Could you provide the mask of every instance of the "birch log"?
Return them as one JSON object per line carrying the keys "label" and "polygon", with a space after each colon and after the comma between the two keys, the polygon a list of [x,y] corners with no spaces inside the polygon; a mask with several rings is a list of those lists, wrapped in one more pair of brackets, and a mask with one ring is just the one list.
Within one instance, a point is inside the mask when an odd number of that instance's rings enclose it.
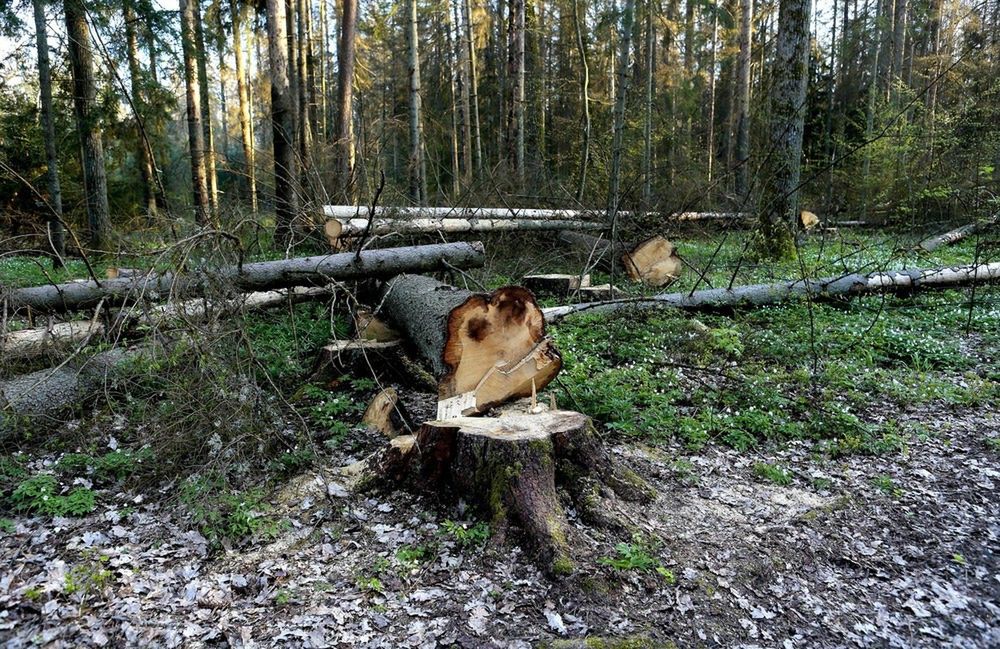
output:
{"label": "birch log", "polygon": [[[374,213],[376,219],[435,219],[439,218],[454,219],[482,219],[579,220],[603,220],[606,213],[602,210],[535,209],[529,208],[485,207],[407,207],[377,206]],[[328,219],[344,220],[357,219],[367,219],[371,217],[371,209],[366,206],[340,205],[331,205],[323,207],[323,215]]]}
{"label": "birch log", "polygon": [[365,235],[448,233],[494,232],[509,231],[536,231],[570,229],[585,230],[602,230],[607,227],[601,222],[562,220],[536,219],[440,218],[397,219],[378,218],[373,221],[365,218],[337,219],[328,219],[324,227],[324,233],[332,247],[336,248],[342,244],[344,239]]}
{"label": "birch log", "polygon": [[707,310],[726,307],[749,307],[766,305],[808,297],[849,297],[882,293],[900,293],[928,289],[946,289],[1000,281],[1000,262],[986,264],[928,269],[908,269],[868,274],[851,274],[818,279],[742,286],[731,289],[724,288],[654,295],[648,298],[613,300],[545,308],[542,312],[547,321],[553,322],[575,313],[606,313],[628,308],[645,309],[669,307],[687,310]]}
{"label": "birch log", "polygon": [[655,236],[636,244],[613,244],[607,239],[595,237],[582,233],[566,230],[559,233],[559,240],[568,245],[587,260],[592,260],[604,269],[653,287],[662,287],[678,279],[683,266],[673,244],[661,236]]}
{"label": "birch log", "polygon": [[393,276],[405,272],[424,272],[481,267],[485,262],[484,247],[478,242],[450,243],[366,251],[359,254],[346,253],[260,262],[197,271],[186,275],[170,273],[154,276],[103,280],[99,285],[92,281],[14,289],[1,296],[11,310],[30,308],[39,312],[59,312],[89,308],[103,301],[108,304],[148,299],[212,294],[214,288],[220,292],[235,290],[243,292],[267,290],[297,286],[324,285],[331,281]]}
{"label": "birch log", "polygon": [[440,407],[454,408],[457,414],[475,414],[515,397],[530,395],[533,390],[540,390],[552,380],[561,368],[561,358],[545,334],[545,323],[534,297],[527,289],[515,286],[501,288],[489,294],[475,293],[447,285],[425,276],[401,275],[386,283],[381,309],[407,336],[429,364],[438,383]]}
{"label": "birch log", "polygon": [[926,239],[919,244],[920,248],[927,252],[931,252],[942,246],[951,245],[955,244],[980,231],[983,226],[978,223],[970,223],[936,236]]}

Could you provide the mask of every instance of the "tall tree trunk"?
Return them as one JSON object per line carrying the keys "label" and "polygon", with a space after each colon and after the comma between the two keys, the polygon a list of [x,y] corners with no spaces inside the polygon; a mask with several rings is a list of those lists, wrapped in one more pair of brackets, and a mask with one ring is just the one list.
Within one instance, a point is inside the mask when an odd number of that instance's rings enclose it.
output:
{"label": "tall tree trunk", "polygon": [[127,0],[124,4],[124,11],[126,42],[127,46],[126,50],[131,85],[130,89],[137,127],[137,158],[139,164],[145,209],[146,219],[154,219],[157,214],[157,199],[154,185],[155,173],[153,159],[144,132],[142,122],[145,104],[145,100],[141,85],[141,75],[138,57],[138,47],[136,29],[137,18],[134,9],[132,0]]}
{"label": "tall tree trunk", "polygon": [[459,125],[461,161],[462,174],[466,183],[471,183],[473,169],[472,148],[473,150],[472,138],[471,111],[469,69],[469,50],[465,41],[466,33],[460,15],[459,4],[464,0],[458,0],[452,4],[452,12],[455,29],[455,61],[457,68],[457,74],[459,101],[459,110],[458,117]]}
{"label": "tall tree trunk", "polygon": [[795,255],[793,232],[798,220],[798,187],[800,178],[810,36],[809,23],[811,0],[781,0],[779,10],[779,24],[775,55],[775,73],[770,129],[773,167],[766,176],[767,186],[764,193],[767,201],[760,213],[760,252],[765,256],[773,258],[787,258]]}
{"label": "tall tree trunk", "polygon": [[338,193],[343,196],[346,202],[350,202],[353,194],[354,150],[353,123],[353,83],[355,59],[356,31],[358,0],[343,0],[343,14],[340,31],[340,40],[338,48],[338,90],[335,132],[337,151],[338,185]]}
{"label": "tall tree trunk", "polygon": [[312,108],[310,104],[311,86],[309,71],[309,44],[312,38],[308,29],[310,8],[307,0],[296,0],[297,10],[297,48],[295,53],[298,84],[298,121],[300,173],[302,177],[300,185],[303,189],[307,186],[306,177],[311,166],[311,160],[312,138],[314,127],[312,116]]}
{"label": "tall tree trunk", "polygon": [[478,102],[478,76],[476,50],[472,22],[471,0],[460,0],[463,4],[466,43],[468,50],[468,65],[470,89],[470,104],[472,116],[472,129],[474,164],[477,173],[481,171],[483,158],[481,141],[480,116]]}
{"label": "tall tree trunk", "polygon": [[203,22],[200,6],[201,0],[188,0],[194,13],[194,29],[200,101],[201,119],[201,126],[203,130],[205,166],[208,182],[211,217],[214,222],[218,211],[218,190],[217,165],[214,136],[212,124],[207,65],[207,51],[205,45]]}
{"label": "tall tree trunk", "polygon": [[256,189],[255,156],[253,139],[249,92],[247,74],[242,45],[243,33],[242,8],[237,0],[230,0],[233,40],[233,50],[235,61],[239,107],[239,120],[242,146],[246,168],[246,175],[253,214],[258,212]]}
{"label": "tall tree trunk", "polygon": [[506,157],[508,166],[515,176],[518,190],[523,191],[525,184],[524,155],[525,73],[525,0],[509,0],[509,17],[507,34],[508,52],[507,74],[509,87],[505,134]]}
{"label": "tall tree trunk", "polygon": [[580,93],[583,115],[581,139],[580,167],[576,202],[582,202],[584,195],[586,184],[588,165],[590,156],[591,122],[589,92],[589,68],[583,33],[584,25],[580,14],[579,5],[582,0],[573,0],[573,16],[577,47],[580,59],[581,74],[580,79]]}
{"label": "tall tree trunk", "polygon": [[[629,62],[631,47],[631,37],[633,29],[634,0],[625,0],[623,11],[618,70],[618,88],[615,98],[613,121],[612,157],[610,175],[610,186],[608,198],[608,218],[613,225],[617,224],[617,216],[620,200],[620,181],[624,142],[626,96],[628,88],[630,67]],[[617,232],[612,227],[612,240],[614,243]]]}
{"label": "tall tree trunk", "polygon": [[53,117],[52,90],[44,0],[32,0],[35,24],[41,106],[41,117],[47,166],[48,209],[47,224],[49,240],[54,254],[53,266],[59,268],[64,265],[65,249],[65,235],[62,218],[62,202],[58,168],[58,156],[56,147]]}
{"label": "tall tree trunk", "polygon": [[460,179],[462,175],[462,164],[460,158],[460,151],[461,133],[463,129],[463,122],[460,96],[461,92],[460,71],[461,67],[458,63],[458,59],[454,41],[459,40],[453,36],[452,17],[451,7],[447,6],[444,15],[446,42],[446,58],[449,62],[446,71],[448,77],[451,103],[451,129],[450,148],[452,160],[452,167],[451,172],[453,197],[457,197],[460,191]]}
{"label": "tall tree trunk", "polygon": [[708,75],[708,106],[707,129],[707,179],[710,184],[713,177],[713,170],[716,149],[715,136],[716,92],[716,70],[718,54],[718,2],[716,1],[713,13],[713,24],[710,48],[710,61]]}
{"label": "tall tree trunk", "polygon": [[894,86],[903,82],[904,78],[903,66],[906,43],[906,35],[908,0],[895,0],[892,39],[891,82]]}
{"label": "tall tree trunk", "polygon": [[320,79],[319,84],[320,88],[319,95],[319,113],[318,120],[321,140],[325,143],[330,142],[329,105],[328,97],[329,87],[328,79],[329,69],[328,59],[330,51],[329,44],[329,25],[328,0],[319,0],[320,40],[321,45],[318,59],[319,75]]}
{"label": "tall tree trunk", "polygon": [[205,156],[205,134],[202,123],[201,95],[199,91],[196,39],[195,35],[197,16],[195,8],[196,0],[180,0],[181,26],[181,35],[185,75],[188,133],[191,162],[193,197],[196,221],[203,226],[211,221],[208,177]]}
{"label": "tall tree trunk", "polygon": [[227,67],[225,57],[225,44],[226,40],[223,19],[222,1],[220,0],[215,11],[217,32],[214,36],[213,40],[216,46],[216,50],[219,73],[219,84],[221,135],[221,158],[224,162],[228,160],[229,140],[228,109],[226,83],[226,77]]}
{"label": "tall tree trunk", "polygon": [[82,167],[91,247],[99,250],[104,248],[110,231],[110,218],[107,191],[107,183],[101,130],[96,112],[96,86],[94,76],[93,55],[86,15],[87,11],[84,0],[65,0],[64,4],[70,62],[73,80],[74,111],[82,150]]}
{"label": "tall tree trunk", "polygon": [[273,138],[275,183],[276,239],[283,244],[290,240],[292,223],[297,210],[297,198],[295,190],[296,172],[294,138],[295,129],[293,107],[296,98],[291,92],[289,76],[289,57],[285,0],[267,0],[267,18],[269,49],[271,94],[271,114]]}
{"label": "tall tree trunk", "polygon": [[735,191],[740,200],[746,202],[749,189],[749,115],[750,97],[752,10],[753,0],[740,0],[739,49],[736,76],[736,104],[737,108],[736,129]]}
{"label": "tall tree trunk", "polygon": [[410,147],[409,172],[410,180],[410,197],[418,205],[426,204],[427,194],[426,169],[423,152],[423,135],[419,46],[417,0],[409,0],[409,18],[407,28],[409,55],[409,105]]}
{"label": "tall tree trunk", "polygon": [[655,50],[656,39],[653,18],[653,4],[650,0],[646,0],[645,7],[645,95],[643,145],[642,174],[643,180],[643,208],[648,210],[652,202],[652,139],[653,97],[656,55]]}

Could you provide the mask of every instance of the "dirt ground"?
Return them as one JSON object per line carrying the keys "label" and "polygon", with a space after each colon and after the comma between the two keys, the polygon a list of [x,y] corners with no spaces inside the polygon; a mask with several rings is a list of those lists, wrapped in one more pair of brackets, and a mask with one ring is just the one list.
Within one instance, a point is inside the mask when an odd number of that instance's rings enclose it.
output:
{"label": "dirt ground", "polygon": [[[579,537],[578,572],[558,581],[544,577],[517,547],[461,548],[440,524],[468,515],[450,494],[438,502],[410,493],[351,494],[333,472],[316,471],[296,477],[273,501],[291,525],[274,543],[208,556],[206,539],[179,522],[168,506],[132,493],[105,494],[96,513],[81,519],[16,518],[16,531],[0,539],[0,639],[5,647],[147,646],[462,647],[598,646],[597,638],[628,640],[627,646],[824,647],[1000,647],[1000,474],[997,451],[985,441],[1000,434],[1000,406],[972,410],[917,410],[897,416],[920,421],[929,433],[893,457],[851,456],[825,461],[808,442],[792,443],[779,450],[741,453],[713,445],[694,455],[680,449],[616,445],[613,453],[648,479],[660,495],[651,506],[621,505],[676,583],[653,573],[617,570],[600,563],[619,540],[583,526],[569,511]],[[787,467],[793,481],[781,487],[754,475],[753,464],[764,461]],[[407,565],[396,556],[402,547],[427,547],[427,561]]]}

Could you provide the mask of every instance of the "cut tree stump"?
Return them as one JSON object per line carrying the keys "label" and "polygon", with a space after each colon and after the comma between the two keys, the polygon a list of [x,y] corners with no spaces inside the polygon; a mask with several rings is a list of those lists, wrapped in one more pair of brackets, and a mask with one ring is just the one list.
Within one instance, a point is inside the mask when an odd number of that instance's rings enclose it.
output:
{"label": "cut tree stump", "polygon": [[567,297],[582,287],[587,287],[591,285],[591,278],[589,274],[580,275],[576,274],[541,274],[537,275],[529,275],[522,278],[522,285],[537,295],[550,295],[558,297]]}
{"label": "cut tree stump", "polygon": [[559,240],[568,245],[584,260],[594,262],[603,269],[653,287],[663,287],[677,279],[680,275],[683,264],[673,244],[661,236],[655,236],[633,245],[618,244],[614,245],[607,239],[595,237],[587,234],[567,230],[559,232]]}
{"label": "cut tree stump", "polygon": [[369,309],[365,308],[359,308],[355,310],[353,318],[357,338],[385,342],[399,339],[401,335],[397,330],[386,323]]}
{"label": "cut tree stump", "polygon": [[574,538],[556,488],[565,490],[584,521],[624,533],[632,527],[615,513],[612,503],[616,498],[646,503],[655,497],[653,490],[631,470],[621,467],[611,459],[597,436],[589,417],[575,411],[556,410],[532,414],[508,411],[497,417],[465,417],[427,422],[412,436],[396,437],[384,452],[366,463],[361,485],[400,484],[437,494],[456,493],[491,517],[495,543],[502,543],[512,526],[523,532],[524,546],[547,573],[557,575],[573,572]]}
{"label": "cut tree stump", "polygon": [[404,431],[411,432],[412,427],[400,401],[399,396],[395,388],[389,387],[382,390],[376,394],[370,402],[361,420],[361,424],[371,429],[377,430],[390,439],[397,437]]}
{"label": "cut tree stump", "polygon": [[406,353],[400,340],[380,341],[366,339],[337,340],[323,347],[313,365],[311,376],[315,379],[323,375],[337,377],[343,375],[362,377],[386,377],[425,390],[436,390],[437,384],[434,378]]}
{"label": "cut tree stump", "polygon": [[444,284],[432,278],[416,275],[400,275],[387,282],[384,288],[381,311],[402,330],[429,364],[438,383],[439,417],[445,411],[458,415],[481,413],[493,406],[545,387],[561,369],[561,358],[545,332],[544,318],[531,292],[519,286],[503,287],[491,293],[475,293]]}

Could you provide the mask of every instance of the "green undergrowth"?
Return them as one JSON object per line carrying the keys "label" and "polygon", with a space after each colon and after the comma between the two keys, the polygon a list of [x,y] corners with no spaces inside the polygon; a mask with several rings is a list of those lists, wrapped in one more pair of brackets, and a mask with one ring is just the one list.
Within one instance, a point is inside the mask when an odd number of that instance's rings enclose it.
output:
{"label": "green undergrowth", "polygon": [[551,329],[565,362],[560,379],[565,395],[559,400],[592,415],[617,434],[651,442],[678,439],[694,449],[713,441],[746,451],[763,442],[797,439],[819,440],[830,454],[895,452],[903,449],[914,427],[898,422],[896,414],[907,407],[928,404],[955,407],[993,403],[1000,398],[1000,359],[987,350],[1000,348],[1000,289],[981,288],[971,315],[965,292],[949,291],[904,298],[868,298],[832,303],[798,303],[719,314],[688,315],[677,311],[623,312],[610,316],[574,316]]}

